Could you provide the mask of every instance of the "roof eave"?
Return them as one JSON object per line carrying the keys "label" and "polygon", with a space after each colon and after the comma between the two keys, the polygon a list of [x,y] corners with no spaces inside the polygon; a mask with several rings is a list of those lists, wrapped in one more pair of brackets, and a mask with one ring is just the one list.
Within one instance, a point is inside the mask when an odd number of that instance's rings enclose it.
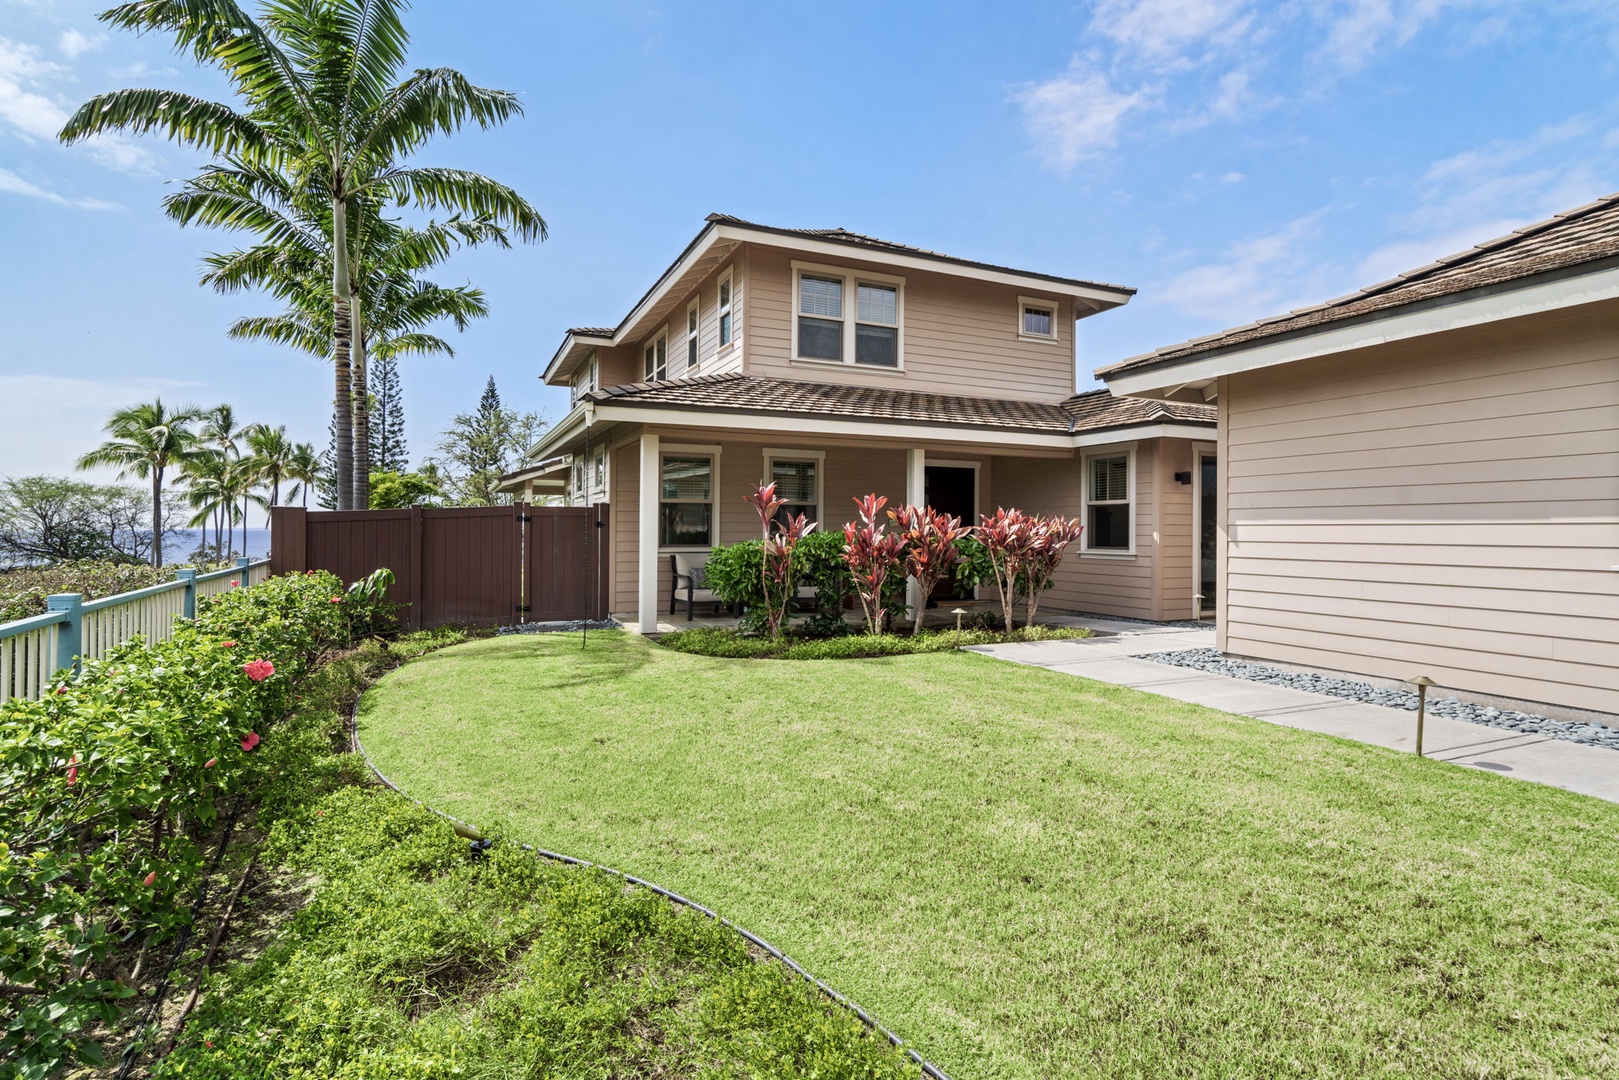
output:
{"label": "roof eave", "polygon": [[1094,371],[1115,394],[1163,399],[1186,387],[1211,385],[1218,378],[1354,350],[1619,298],[1619,260],[1602,260],[1402,305],[1243,342],[1141,364],[1138,356]]}

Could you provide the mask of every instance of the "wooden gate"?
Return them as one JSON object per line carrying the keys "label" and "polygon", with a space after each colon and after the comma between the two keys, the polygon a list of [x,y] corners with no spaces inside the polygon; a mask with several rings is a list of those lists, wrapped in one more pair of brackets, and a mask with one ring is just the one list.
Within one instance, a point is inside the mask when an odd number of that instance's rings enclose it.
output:
{"label": "wooden gate", "polygon": [[600,554],[605,545],[608,508],[604,503],[589,507],[536,507],[530,510],[525,536],[524,588],[528,608],[524,621],[542,622],[605,617],[607,592],[606,561]]}
{"label": "wooden gate", "polygon": [[271,567],[273,574],[324,568],[350,583],[386,566],[396,577],[390,596],[402,606],[401,621],[412,630],[444,624],[499,625],[606,617],[606,505],[583,508],[517,506],[436,509],[417,507],[404,510],[325,512],[283,506],[272,510]]}

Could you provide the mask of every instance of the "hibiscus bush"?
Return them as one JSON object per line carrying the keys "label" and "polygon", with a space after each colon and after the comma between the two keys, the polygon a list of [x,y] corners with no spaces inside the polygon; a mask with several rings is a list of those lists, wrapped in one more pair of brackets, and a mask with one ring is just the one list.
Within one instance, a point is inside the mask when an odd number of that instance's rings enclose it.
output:
{"label": "hibiscus bush", "polygon": [[270,768],[258,746],[285,711],[296,688],[325,651],[344,640],[344,618],[330,597],[343,595],[341,581],[324,573],[280,578],[204,601],[197,618],[154,647],[134,641],[74,673],[64,670],[42,701],[11,700],[0,709],[0,1077],[44,1077],[76,1060],[94,1066],[102,1055],[86,1034],[95,1024],[111,1020],[133,977],[114,963],[118,956],[148,957],[187,926],[219,823]]}

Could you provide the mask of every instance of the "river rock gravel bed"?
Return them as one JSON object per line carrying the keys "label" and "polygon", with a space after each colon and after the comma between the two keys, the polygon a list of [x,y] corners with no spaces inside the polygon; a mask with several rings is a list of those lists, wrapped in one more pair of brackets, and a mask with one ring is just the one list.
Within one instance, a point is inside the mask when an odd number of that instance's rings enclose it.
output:
{"label": "river rock gravel bed", "polygon": [[[1343,698],[1349,700],[1416,712],[1419,698],[1414,690],[1381,688],[1364,682],[1315,674],[1289,671],[1263,664],[1229,659],[1210,647],[1146,655],[1140,658],[1160,663]],[[1430,696],[1426,707],[1429,714],[1490,727],[1619,750],[1619,729],[1592,722],[1554,720],[1548,717],[1463,702],[1452,697],[1440,698]]]}

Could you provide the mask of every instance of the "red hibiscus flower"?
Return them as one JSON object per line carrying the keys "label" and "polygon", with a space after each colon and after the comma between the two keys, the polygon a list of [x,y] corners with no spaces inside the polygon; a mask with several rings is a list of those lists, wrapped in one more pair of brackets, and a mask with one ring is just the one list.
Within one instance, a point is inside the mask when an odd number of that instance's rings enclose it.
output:
{"label": "red hibiscus flower", "polygon": [[236,647],[237,643],[233,640],[229,640],[221,643],[221,647],[227,649]]}
{"label": "red hibiscus flower", "polygon": [[155,883],[156,877],[155,871],[149,872],[143,880],[143,884],[147,887],[151,887]]}
{"label": "red hibiscus flower", "polygon": [[241,740],[241,746],[244,752],[250,752],[258,745],[261,740],[259,735],[255,732],[250,732],[247,736]]}
{"label": "red hibiscus flower", "polygon": [[251,680],[260,682],[274,674],[275,670],[273,663],[267,660],[259,659],[244,663],[241,667]]}
{"label": "red hibiscus flower", "polygon": [[77,764],[79,759],[75,753],[70,759],[69,767],[67,771],[66,782],[68,786],[73,786],[76,782],[78,771]]}

